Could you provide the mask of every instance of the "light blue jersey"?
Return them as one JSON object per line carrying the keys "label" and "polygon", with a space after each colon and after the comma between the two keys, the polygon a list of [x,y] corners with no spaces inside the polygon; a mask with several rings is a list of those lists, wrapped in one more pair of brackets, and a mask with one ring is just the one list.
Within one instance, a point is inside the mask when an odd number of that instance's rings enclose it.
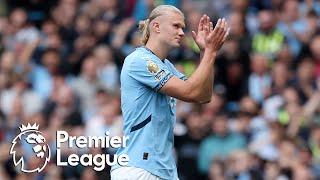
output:
{"label": "light blue jersey", "polygon": [[[124,119],[124,135],[128,136],[127,146],[118,149],[117,154],[128,154],[130,160],[128,165],[144,169],[157,176],[163,179],[178,179],[177,170],[173,153],[173,146],[174,140],[173,129],[175,121],[175,113],[176,99],[158,92],[171,77],[176,76],[181,79],[185,80],[186,78],[182,73],[178,72],[172,64],[167,60],[162,61],[148,49],[145,47],[139,47],[126,58],[121,73],[121,106]],[[113,169],[120,167],[117,164]]]}

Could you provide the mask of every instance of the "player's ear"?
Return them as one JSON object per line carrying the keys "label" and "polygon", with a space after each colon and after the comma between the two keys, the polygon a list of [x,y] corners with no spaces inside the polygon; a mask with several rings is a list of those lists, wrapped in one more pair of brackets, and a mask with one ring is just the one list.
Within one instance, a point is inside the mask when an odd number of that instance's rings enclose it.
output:
{"label": "player's ear", "polygon": [[151,26],[154,32],[155,31],[157,33],[161,32],[160,31],[159,22],[155,21],[154,20],[151,24]]}

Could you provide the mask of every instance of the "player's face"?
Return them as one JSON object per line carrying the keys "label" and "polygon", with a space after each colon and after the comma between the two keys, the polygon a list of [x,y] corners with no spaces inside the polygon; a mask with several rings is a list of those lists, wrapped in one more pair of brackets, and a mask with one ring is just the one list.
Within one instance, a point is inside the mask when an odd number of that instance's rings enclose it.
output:
{"label": "player's face", "polygon": [[179,47],[182,42],[184,35],[183,28],[184,30],[185,26],[184,18],[180,13],[172,11],[168,11],[164,16],[161,16],[161,21],[159,24],[159,29],[160,33],[161,41],[166,42],[164,43],[170,47]]}

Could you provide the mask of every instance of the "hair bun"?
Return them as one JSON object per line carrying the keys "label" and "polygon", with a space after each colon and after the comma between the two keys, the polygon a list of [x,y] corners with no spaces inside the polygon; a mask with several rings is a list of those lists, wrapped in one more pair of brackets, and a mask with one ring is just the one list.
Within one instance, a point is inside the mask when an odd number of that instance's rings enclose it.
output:
{"label": "hair bun", "polygon": [[138,28],[140,32],[143,32],[147,27],[149,23],[149,19],[145,19],[147,20],[143,20],[139,21]]}

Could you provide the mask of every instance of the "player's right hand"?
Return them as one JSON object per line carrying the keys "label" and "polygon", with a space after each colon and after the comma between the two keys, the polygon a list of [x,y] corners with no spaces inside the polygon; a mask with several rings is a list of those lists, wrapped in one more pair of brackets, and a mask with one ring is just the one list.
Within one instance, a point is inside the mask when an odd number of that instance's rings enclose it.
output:
{"label": "player's right hand", "polygon": [[227,23],[225,19],[224,18],[222,19],[219,18],[214,28],[205,39],[205,46],[206,50],[209,50],[213,52],[217,52],[221,47],[225,41],[229,33],[229,28]]}

